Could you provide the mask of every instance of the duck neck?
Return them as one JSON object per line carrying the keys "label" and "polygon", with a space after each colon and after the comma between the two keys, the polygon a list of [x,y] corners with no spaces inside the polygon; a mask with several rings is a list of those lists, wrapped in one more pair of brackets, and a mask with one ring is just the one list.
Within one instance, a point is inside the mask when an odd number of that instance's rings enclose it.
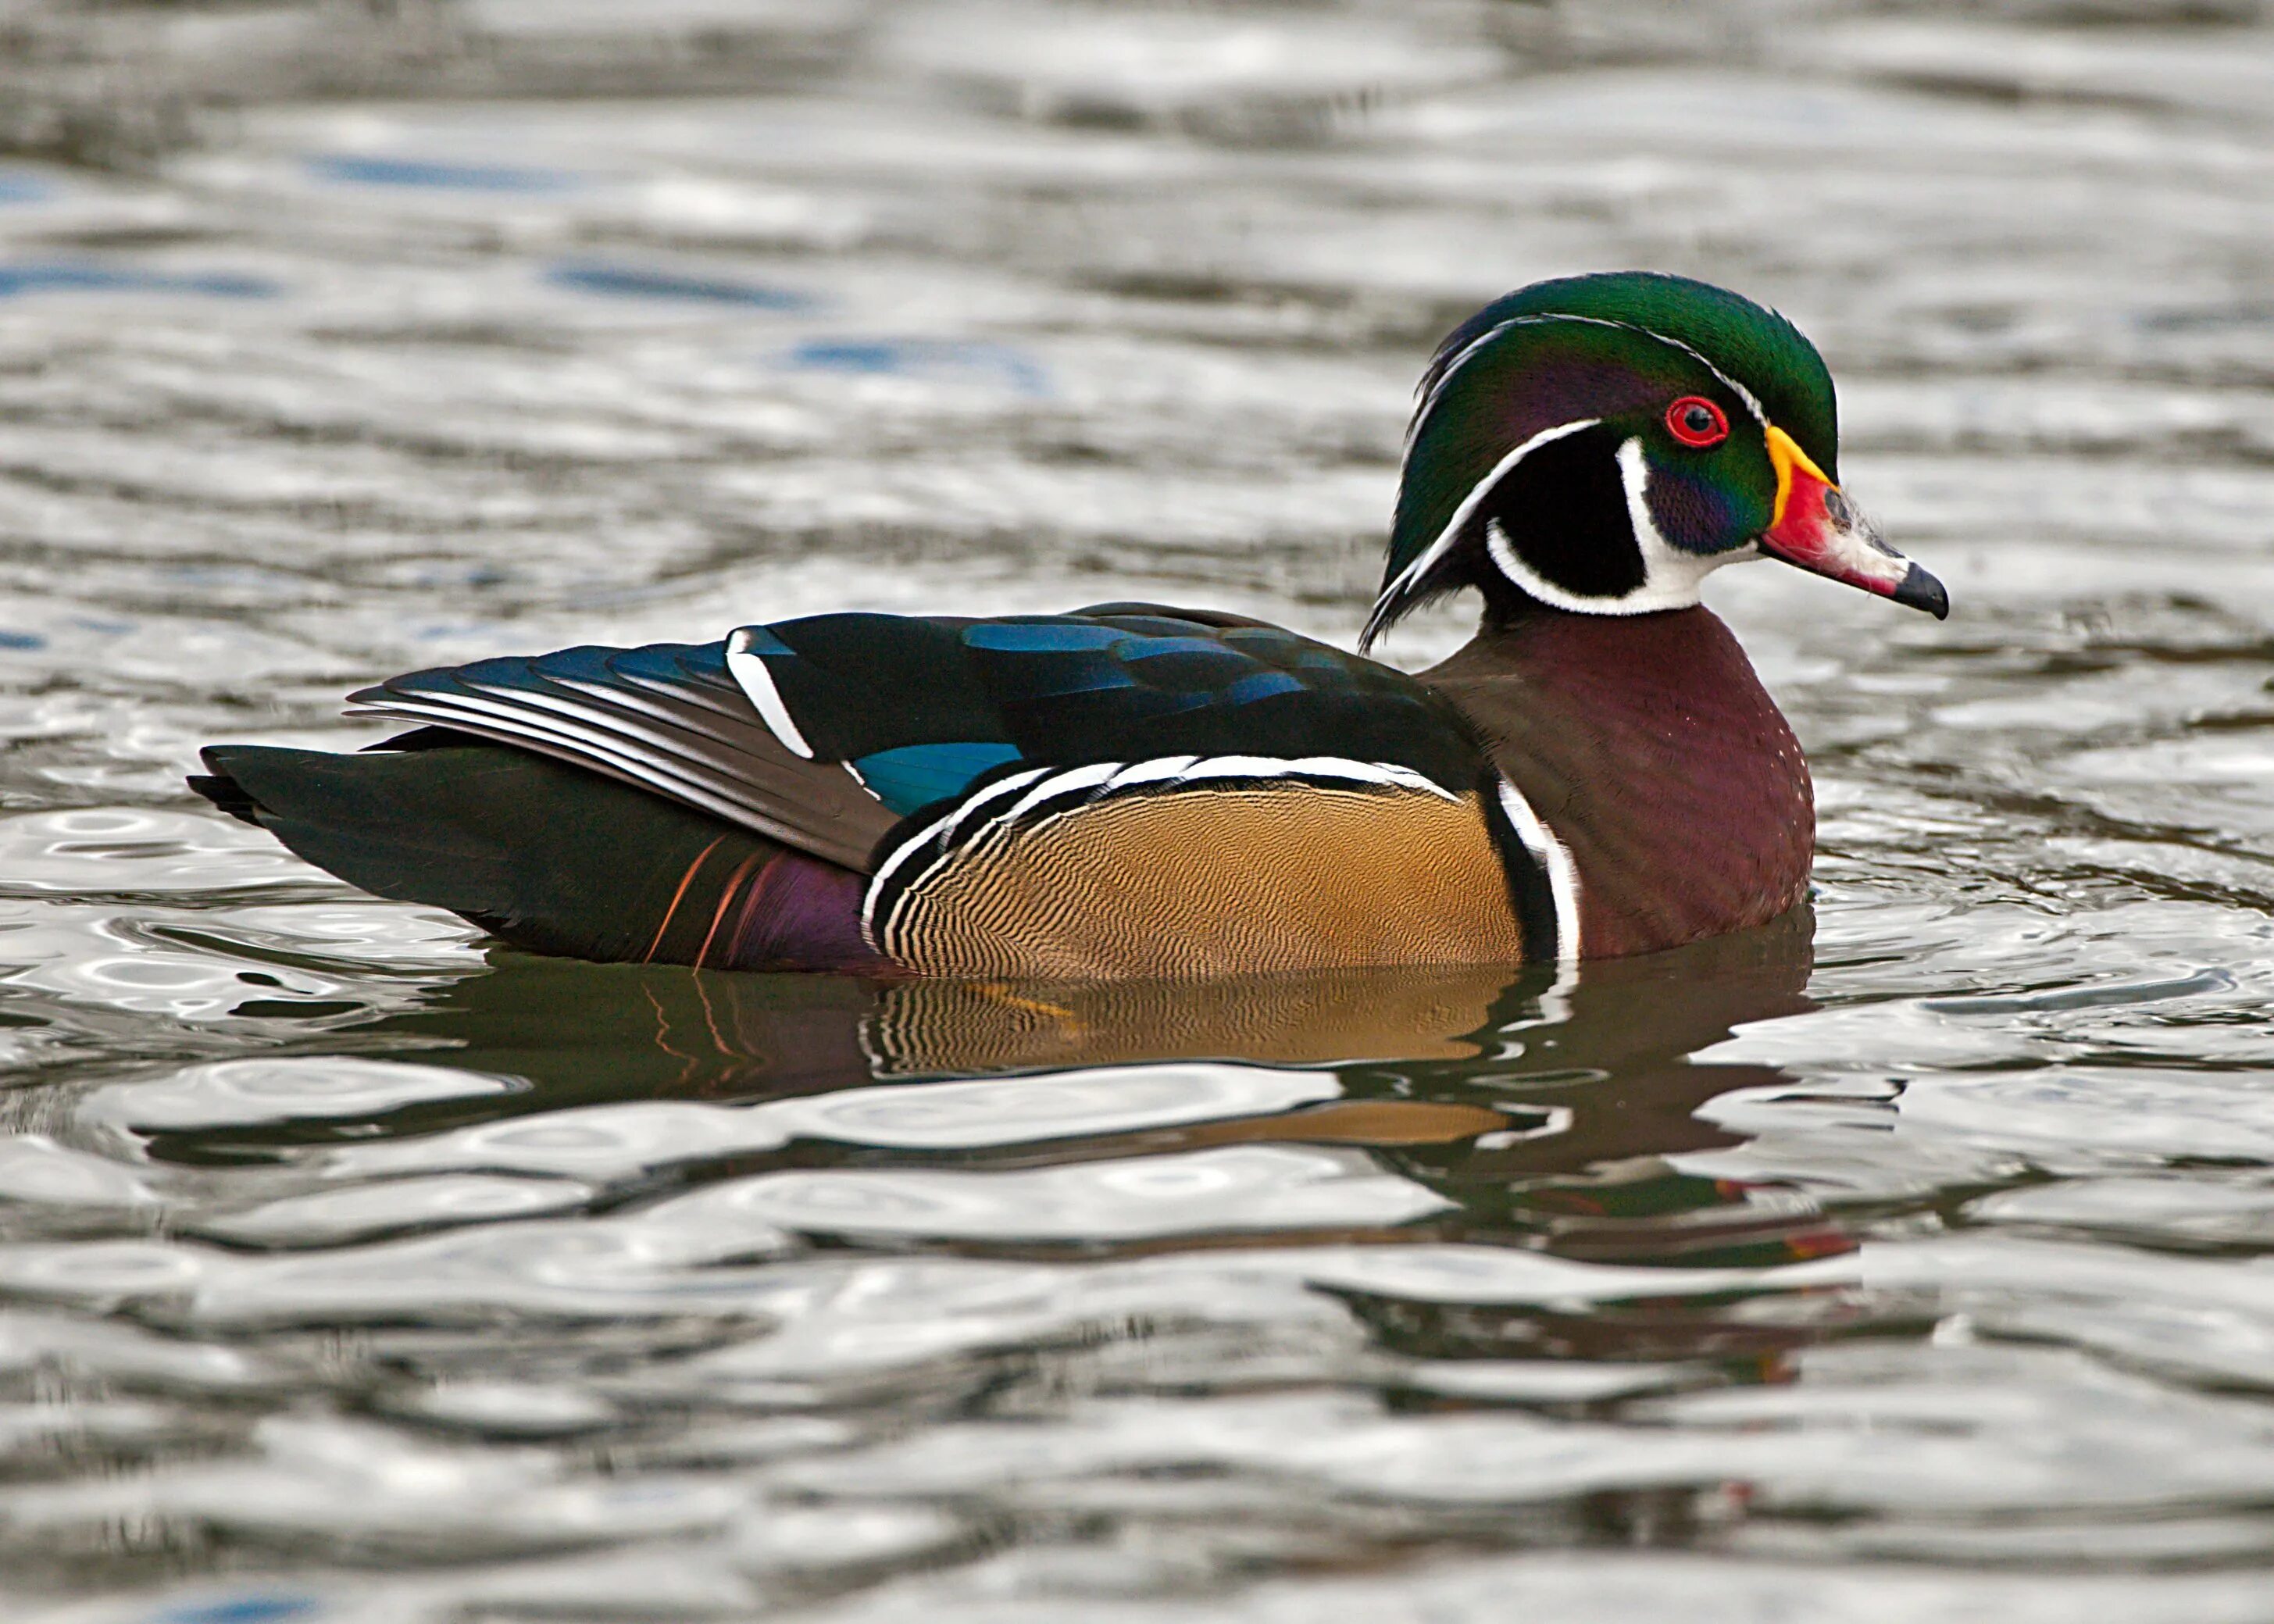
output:
{"label": "duck neck", "polygon": [[1628,617],[1576,614],[1539,605],[1492,603],[1477,638],[1421,679],[1445,694],[1468,718],[1501,771],[1571,853],[1580,878],[1583,950],[1591,957],[1647,951],[1760,923],[1784,913],[1804,897],[1815,830],[1811,778],[1796,741],[1728,628],[1703,605]]}

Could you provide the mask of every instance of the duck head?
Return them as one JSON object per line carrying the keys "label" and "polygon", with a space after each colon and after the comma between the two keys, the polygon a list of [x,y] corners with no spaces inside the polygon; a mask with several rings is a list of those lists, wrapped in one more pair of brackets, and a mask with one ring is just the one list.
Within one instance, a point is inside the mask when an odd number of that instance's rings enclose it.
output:
{"label": "duck head", "polygon": [[1781,315],[1711,284],[1655,273],[1612,273],[1543,282],[1494,302],[1447,338],[1424,378],[1408,440],[1384,583],[1359,646],[1423,601],[1473,585],[1502,617],[1538,605],[1585,614],[1630,615],[1694,605],[1704,577],[1726,563],[1767,556],[1945,617],[1948,596],[1934,577],[1889,548],[1837,483],[1837,412],[1832,377],[1813,345]]}

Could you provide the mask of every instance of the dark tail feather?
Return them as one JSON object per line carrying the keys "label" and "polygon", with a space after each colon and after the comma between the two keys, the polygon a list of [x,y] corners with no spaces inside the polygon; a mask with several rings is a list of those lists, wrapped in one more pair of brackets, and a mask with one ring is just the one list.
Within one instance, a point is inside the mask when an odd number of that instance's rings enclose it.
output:
{"label": "dark tail feather", "polygon": [[343,755],[255,746],[215,746],[202,752],[211,775],[191,778],[191,786],[223,811],[269,831],[297,854],[373,894],[444,907],[517,946],[594,959],[704,965],[718,968],[876,969],[881,964],[860,937],[861,876],[617,781],[509,747],[419,740],[420,748]]}
{"label": "dark tail feather", "polygon": [[[256,804],[236,780],[225,775],[211,776],[192,774],[186,777],[190,787],[231,817],[257,827],[260,826]],[[208,751],[206,755],[208,766],[213,763]]]}

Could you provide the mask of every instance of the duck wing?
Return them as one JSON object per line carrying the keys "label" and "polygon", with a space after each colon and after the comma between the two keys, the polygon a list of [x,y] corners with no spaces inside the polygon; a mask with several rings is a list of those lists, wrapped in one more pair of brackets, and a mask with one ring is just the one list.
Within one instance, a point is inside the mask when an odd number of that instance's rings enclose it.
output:
{"label": "duck wing", "polygon": [[532,658],[503,658],[407,673],[350,695],[350,715],[408,721],[511,745],[604,774],[855,870],[864,870],[877,840],[899,820],[839,765],[811,761],[783,746],[727,673],[722,643],[703,645],[659,644],[629,650],[586,645]]}
{"label": "duck wing", "polygon": [[872,877],[862,901],[863,935],[899,963],[943,974],[1176,974],[1386,961],[1440,962],[1540,956],[1554,929],[1536,862],[1506,822],[1490,763],[1452,703],[1407,674],[1278,628],[1233,617],[1118,603],[1065,615],[968,619],[847,613],[742,627],[716,645],[584,650],[408,674],[354,695],[358,710],[472,734],[584,766]]}

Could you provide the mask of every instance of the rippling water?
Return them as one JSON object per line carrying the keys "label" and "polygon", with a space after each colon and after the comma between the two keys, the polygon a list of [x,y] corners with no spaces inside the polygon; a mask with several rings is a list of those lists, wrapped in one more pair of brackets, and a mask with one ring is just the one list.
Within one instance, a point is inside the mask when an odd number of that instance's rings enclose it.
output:
{"label": "rippling water", "polygon": [[[1927,1620],[2246,1621],[2274,1618],[2274,28],[2249,0],[1854,4],[470,4],[5,9],[0,71],[0,1604],[9,1618],[176,1624],[553,1619]],[[1012,612],[1138,596],[1216,604],[1347,639],[1369,597],[1411,383],[1433,339],[1486,297],[1541,274],[1631,263],[1698,273],[1777,302],[1819,341],[1843,383],[1850,485],[1957,601],[1946,626],[1766,567],[1713,589],[1811,748],[1824,814],[1813,921],[1552,983],[1475,972],[1144,989],[858,983],[573,965],[492,949],[448,916],[361,897],[192,801],[178,777],[209,737],[354,746],[338,695],[389,671],[580,641],[682,639],[829,606]],[[1393,640],[1416,663],[1465,635],[1449,613]]]}

